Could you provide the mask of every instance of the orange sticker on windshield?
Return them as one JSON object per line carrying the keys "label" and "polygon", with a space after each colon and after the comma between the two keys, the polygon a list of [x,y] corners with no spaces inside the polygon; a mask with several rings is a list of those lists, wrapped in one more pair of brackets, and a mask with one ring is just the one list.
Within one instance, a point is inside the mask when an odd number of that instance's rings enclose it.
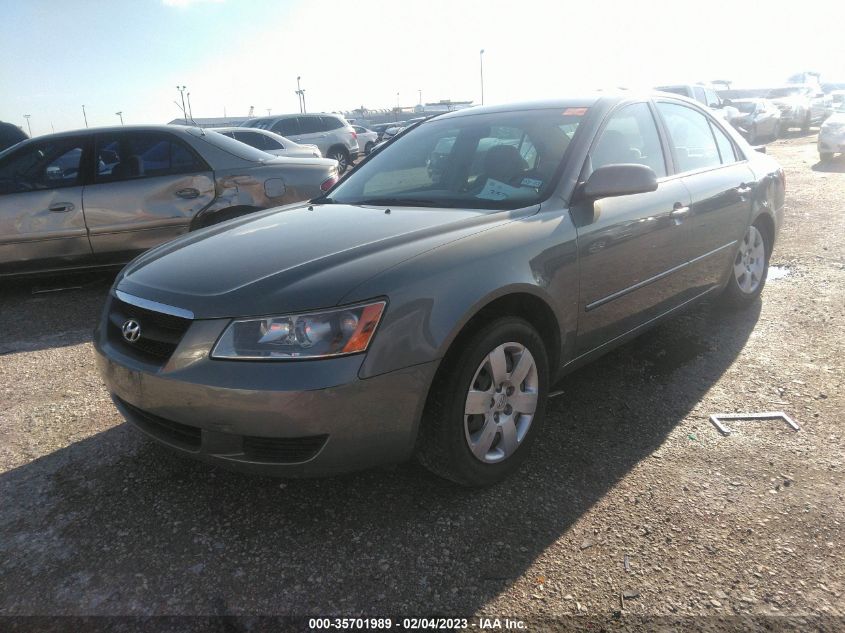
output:
{"label": "orange sticker on windshield", "polygon": [[574,116],[582,116],[586,113],[588,108],[584,107],[578,108],[568,108],[563,111],[563,115],[565,116],[569,115]]}

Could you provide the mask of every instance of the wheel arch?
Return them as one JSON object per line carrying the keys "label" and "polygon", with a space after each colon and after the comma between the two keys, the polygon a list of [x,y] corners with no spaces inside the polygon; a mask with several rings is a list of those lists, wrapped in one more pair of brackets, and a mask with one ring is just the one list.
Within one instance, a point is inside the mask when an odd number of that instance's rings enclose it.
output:
{"label": "wheel arch", "polygon": [[768,250],[766,254],[767,258],[771,257],[774,245],[776,234],[776,227],[775,220],[771,213],[764,209],[756,214],[752,220],[751,224],[756,225],[766,231],[767,235],[766,245]]}
{"label": "wheel arch", "polygon": [[530,287],[513,288],[486,298],[478,303],[471,309],[443,342],[441,346],[442,357],[438,373],[460,349],[460,344],[480,329],[500,317],[511,316],[522,318],[534,327],[547,344],[546,350],[549,360],[550,375],[554,375],[562,356],[561,329],[559,320],[549,301]]}

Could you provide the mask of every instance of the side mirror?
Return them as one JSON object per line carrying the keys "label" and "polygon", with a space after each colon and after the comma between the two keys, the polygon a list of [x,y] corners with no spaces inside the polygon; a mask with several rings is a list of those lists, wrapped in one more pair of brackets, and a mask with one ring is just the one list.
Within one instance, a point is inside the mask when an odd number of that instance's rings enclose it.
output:
{"label": "side mirror", "polygon": [[637,164],[611,164],[599,168],[594,171],[583,186],[581,194],[584,198],[591,199],[628,195],[649,192],[657,190],[658,186],[656,173],[648,166]]}

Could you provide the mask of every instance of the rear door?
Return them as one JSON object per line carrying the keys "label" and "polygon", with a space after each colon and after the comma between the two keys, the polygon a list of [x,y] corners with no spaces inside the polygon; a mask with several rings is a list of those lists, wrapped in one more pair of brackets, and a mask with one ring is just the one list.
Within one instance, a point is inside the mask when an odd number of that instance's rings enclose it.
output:
{"label": "rear door", "polygon": [[676,170],[691,195],[689,267],[685,274],[691,287],[704,291],[724,281],[750,219],[752,193],[756,185],[753,173],[739,150],[711,116],[683,104],[661,100],[657,102],[657,108],[666,127]]}
{"label": "rear door", "polygon": [[605,165],[623,163],[644,164],[653,169],[658,177],[658,189],[653,192],[578,202],[572,206],[572,215],[578,230],[578,251],[581,282],[577,344],[578,353],[583,354],[608,342],[682,303],[685,298],[685,288],[678,273],[685,264],[689,247],[689,228],[685,220],[690,201],[689,194],[681,179],[670,176],[653,110],[646,101],[622,106],[610,114],[592,147],[582,177],[584,181],[593,170]]}
{"label": "rear door", "polygon": [[95,171],[93,184],[86,187],[84,193],[85,215],[94,255],[100,259],[120,261],[188,231],[192,218],[213,201],[215,194],[213,171],[192,148],[174,135],[164,132],[126,131],[95,134]]}
{"label": "rear door", "polygon": [[0,163],[0,275],[31,272],[69,267],[90,262],[91,250],[84,219],[82,197],[86,156],[89,151],[90,135],[55,137],[39,142],[28,143],[5,156]]}
{"label": "rear door", "polygon": [[329,135],[322,117],[316,115],[299,117],[298,121],[300,132],[299,136],[293,140],[298,143],[317,145],[324,154],[327,152],[330,144],[328,139]]}

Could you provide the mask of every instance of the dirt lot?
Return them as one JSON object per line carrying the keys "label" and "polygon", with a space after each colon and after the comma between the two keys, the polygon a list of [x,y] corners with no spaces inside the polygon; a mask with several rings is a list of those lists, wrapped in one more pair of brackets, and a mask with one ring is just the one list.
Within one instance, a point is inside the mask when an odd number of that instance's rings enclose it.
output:
{"label": "dirt lot", "polygon": [[[701,305],[568,378],[551,404],[544,437],[528,466],[506,483],[483,492],[458,489],[409,464],[334,479],[277,481],[235,474],[173,456],[123,424],[95,372],[90,336],[110,280],[84,277],[81,289],[32,294],[51,284],[17,284],[3,289],[0,304],[0,615],[53,614],[258,614],[468,616],[481,613],[567,627],[605,625],[649,628],[674,621],[688,627],[727,630],[784,626],[832,631],[845,629],[845,424],[843,384],[845,317],[845,161],[819,168],[813,135],[782,140],[768,147],[787,171],[787,218],[772,260],[786,276],[768,282],[761,303],[746,312],[729,314]],[[735,434],[724,438],[707,422],[710,413],[785,410],[803,427],[799,433],[776,421],[734,423]]]}

